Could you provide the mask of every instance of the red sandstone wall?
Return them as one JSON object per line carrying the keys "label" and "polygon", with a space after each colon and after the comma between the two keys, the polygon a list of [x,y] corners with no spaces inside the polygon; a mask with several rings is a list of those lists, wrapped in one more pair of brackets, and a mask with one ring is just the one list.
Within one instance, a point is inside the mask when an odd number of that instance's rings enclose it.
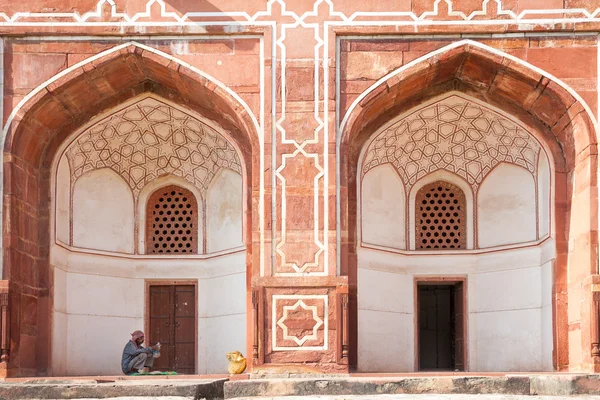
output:
{"label": "red sandstone wall", "polygon": [[[385,74],[461,38],[413,38],[409,35],[540,33],[548,30],[566,33],[566,37],[529,36],[474,39],[519,58],[563,80],[597,113],[597,37],[600,21],[579,12],[581,22],[551,22],[558,16],[535,9],[583,8],[591,12],[600,6],[600,1],[504,0],[500,11],[496,2],[490,0],[485,11],[466,19],[471,13],[483,10],[481,0],[444,2],[434,11],[432,0],[362,1],[341,0],[317,5],[318,15],[304,17],[305,26],[288,27],[283,38],[281,24],[294,24],[302,14],[313,10],[310,1],[275,1],[267,9],[264,1],[193,2],[168,0],[153,3],[148,16],[140,15],[137,21],[148,22],[148,26],[129,26],[78,24],[64,25],[37,24],[43,17],[22,17],[18,21],[31,23],[25,26],[0,22],[0,33],[7,35],[61,34],[79,37],[70,41],[5,38],[3,122],[7,122],[15,106],[38,85],[77,63],[128,40],[127,36],[179,59],[213,76],[240,96],[256,117],[265,111],[263,155],[252,154],[253,175],[248,185],[252,200],[248,285],[249,299],[254,294],[255,306],[249,301],[248,342],[248,351],[256,350],[255,364],[299,363],[310,369],[345,370],[349,359],[342,357],[345,331],[340,297],[355,290],[355,272],[337,265],[336,251],[347,256],[348,215],[356,210],[353,204],[342,210],[342,248],[336,248],[336,101],[342,116],[357,96]],[[47,313],[52,287],[47,259],[47,214],[48,199],[39,165],[29,164],[18,156],[30,153],[51,154],[52,150],[40,149],[41,132],[30,128],[29,140],[18,142],[19,152],[5,153],[5,195],[5,199],[4,246],[4,278],[12,281],[12,339],[11,364],[15,374],[48,374],[50,318]],[[575,238],[564,231],[564,247],[559,249],[559,263],[570,257],[573,268],[560,270],[556,278],[557,315],[568,316],[568,321],[557,321],[559,369],[589,369],[589,302],[581,302],[589,289],[582,281],[595,271],[597,256],[597,198],[589,194],[571,210],[568,222],[583,220],[589,231]],[[328,314],[328,350],[271,352],[272,329],[278,329],[271,318],[274,296],[316,296],[308,300],[322,318]],[[17,12],[84,13],[95,10],[96,0],[13,1],[1,0],[0,11],[10,18]],[[117,1],[114,12],[105,4],[100,17],[89,17],[89,22],[124,21],[120,14],[133,15],[147,11],[145,0]],[[263,11],[250,25],[236,26],[210,25],[210,21],[245,21],[245,16],[188,16],[185,21],[200,21],[209,25],[185,26],[169,13],[179,16],[189,12],[232,12],[244,11],[250,16]],[[558,196],[567,199],[596,187],[595,173],[589,180],[576,180],[573,190],[574,169],[559,177],[567,189]],[[329,64],[327,81],[322,63],[319,68],[319,116],[314,117],[315,95],[314,60],[316,40],[312,22],[319,27],[317,35],[322,42],[316,53]],[[358,10],[381,13],[360,19],[366,24],[339,22]],[[99,84],[118,85],[118,78],[134,66],[125,64]],[[271,276],[294,273],[293,263],[321,276],[303,277]],[[579,171],[595,167],[596,147],[588,149],[591,158],[578,164]],[[82,34],[125,36],[122,41],[82,38]],[[307,346],[322,347],[326,344],[323,329]],[[326,251],[320,251],[313,237],[316,228],[320,243],[327,237]],[[65,102],[86,108],[86,95]],[[286,347],[296,347],[277,330],[275,337]],[[67,22],[74,18],[52,15],[45,22]],[[281,120],[275,131],[275,162],[272,158],[272,127]],[[581,331],[582,339],[569,342],[567,333]],[[346,35],[382,35],[386,37],[351,39]],[[169,35],[168,39],[146,39],[145,35]],[[264,214],[259,215],[259,198],[263,194]],[[59,82],[63,85],[77,84],[87,88],[82,81]],[[271,98],[275,99],[275,118],[271,119]],[[273,175],[277,170],[276,191],[271,189]],[[316,207],[313,200],[317,176],[318,198]],[[324,28],[324,21],[335,21],[341,24]],[[336,88],[336,67],[339,67],[340,87]],[[264,240],[257,230],[262,218]],[[416,24],[417,16],[432,23]],[[50,111],[46,116],[51,123],[56,116]],[[340,39],[337,65],[336,34]],[[208,34],[219,35],[219,39],[202,38]],[[155,58],[171,69],[174,64]],[[259,170],[259,156],[263,156],[263,170]],[[342,268],[342,277],[336,277],[336,268]],[[326,310],[321,302],[327,297],[329,306]],[[435,20],[456,22],[436,25]],[[393,16],[381,14],[388,12],[405,13]],[[314,133],[321,120],[325,127]],[[282,199],[282,186],[286,187],[286,199]],[[172,38],[184,34],[199,37]],[[265,189],[260,194],[260,175]],[[263,60],[259,37],[263,37]],[[280,307],[294,303],[279,301]],[[285,48],[285,76],[282,62]],[[300,332],[312,326],[298,326]],[[573,31],[590,33],[574,36]],[[259,330],[256,339],[249,333]],[[261,88],[265,99],[261,108]],[[285,202],[287,215],[281,214]],[[276,196],[272,210],[272,192]],[[281,318],[282,307],[275,314]]]}

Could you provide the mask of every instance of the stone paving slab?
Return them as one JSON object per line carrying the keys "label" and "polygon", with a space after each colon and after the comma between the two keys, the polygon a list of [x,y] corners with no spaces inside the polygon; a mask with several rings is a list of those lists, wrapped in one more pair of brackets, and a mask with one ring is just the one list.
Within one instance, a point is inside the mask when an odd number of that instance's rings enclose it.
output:
{"label": "stone paving slab", "polygon": [[538,396],[550,396],[554,400],[577,395],[598,395],[594,400],[600,400],[600,375],[568,374],[550,374],[530,375],[518,374],[514,375],[460,376],[423,376],[347,377],[246,379],[240,380],[234,377],[230,381],[226,378],[214,379],[183,378],[175,379],[147,379],[111,380],[100,377],[95,379],[35,378],[0,383],[0,399],[47,399],[120,398],[127,397],[164,399],[171,397],[214,400],[227,399],[247,399],[256,398],[290,400],[295,398],[336,400],[345,399],[379,399],[375,396],[394,395],[389,399],[470,399],[467,395],[474,395],[473,399],[525,399],[536,400]]}
{"label": "stone paving slab", "polygon": [[[563,399],[576,400],[600,400],[600,395],[596,396],[588,395],[562,396],[540,396],[518,395],[505,395],[493,394],[487,395],[477,394],[473,395],[455,394],[400,394],[396,395],[378,395],[352,396],[309,396],[261,397],[260,400],[559,400]],[[231,400],[252,400],[257,398],[237,398]]]}
{"label": "stone paving slab", "polygon": [[71,399],[92,398],[97,399],[101,398],[132,397],[159,397],[163,400],[167,397],[181,397],[199,399],[222,399],[224,378],[219,380],[127,380],[104,383],[98,383],[94,381],[64,381],[45,383],[36,381],[35,383],[0,383],[0,399]]}
{"label": "stone paving slab", "polygon": [[262,379],[257,379],[235,382],[225,382],[224,394],[226,398],[251,397],[331,395],[331,396],[348,395],[403,394],[424,394],[428,393],[443,394],[507,394],[530,395],[530,378],[526,376],[499,376],[497,377],[411,377],[389,378],[316,379],[286,379],[282,380]]}
{"label": "stone paving slab", "polygon": [[520,395],[547,395],[558,396],[600,394],[600,375],[579,375],[573,374],[565,375],[554,374],[550,375],[512,375],[490,376],[416,376],[345,378],[301,379],[254,379],[224,383],[225,398],[290,396],[320,396],[402,394],[485,394]]}
{"label": "stone paving slab", "polygon": [[[573,400],[600,400],[600,395],[596,396],[587,395],[565,396],[532,396],[510,395],[466,395],[456,394],[448,395],[426,394],[418,395],[408,394],[402,395],[386,395],[364,396],[297,396],[275,397],[261,397],[260,400],[560,400],[564,399]],[[109,400],[193,400],[193,397],[177,397],[169,396],[167,397],[120,397],[112,398]],[[230,400],[254,400],[258,398],[236,398]],[[76,400],[94,400],[92,399],[73,399]]]}

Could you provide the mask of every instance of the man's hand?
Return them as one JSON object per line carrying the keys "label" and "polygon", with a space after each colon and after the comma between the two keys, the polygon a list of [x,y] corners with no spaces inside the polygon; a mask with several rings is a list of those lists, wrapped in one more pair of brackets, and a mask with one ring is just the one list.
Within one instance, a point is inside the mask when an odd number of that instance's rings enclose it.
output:
{"label": "man's hand", "polygon": [[158,346],[156,345],[150,347],[152,348],[150,349],[154,350],[158,350]]}

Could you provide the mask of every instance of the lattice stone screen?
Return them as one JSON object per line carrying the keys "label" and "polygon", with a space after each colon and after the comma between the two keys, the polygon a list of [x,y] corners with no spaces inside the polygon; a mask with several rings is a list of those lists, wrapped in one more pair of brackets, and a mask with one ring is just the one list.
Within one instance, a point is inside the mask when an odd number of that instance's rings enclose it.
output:
{"label": "lattice stone screen", "polygon": [[177,186],[168,186],[158,190],[151,195],[148,201],[146,216],[146,254],[161,253],[187,253],[198,254],[198,208],[196,199],[190,191]]}
{"label": "lattice stone screen", "polygon": [[415,211],[416,238],[415,243],[417,250],[449,249],[466,249],[466,197],[460,188],[447,182],[438,181],[422,187],[416,194]]}

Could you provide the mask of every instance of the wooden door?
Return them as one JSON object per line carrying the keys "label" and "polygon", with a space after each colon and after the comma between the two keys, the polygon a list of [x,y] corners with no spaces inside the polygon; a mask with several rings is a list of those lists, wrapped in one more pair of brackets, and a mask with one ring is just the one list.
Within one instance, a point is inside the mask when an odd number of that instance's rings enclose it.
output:
{"label": "wooden door", "polygon": [[418,288],[418,333],[419,355],[419,370],[449,370],[453,369],[452,360],[453,362],[452,335],[453,330],[452,309],[452,285],[420,285]]}
{"label": "wooden door", "polygon": [[464,320],[465,316],[464,303],[464,287],[463,282],[457,282],[454,286],[454,299],[453,303],[454,307],[454,313],[453,317],[454,321],[454,369],[460,371],[465,371],[465,362],[464,358],[465,348],[465,337]]}
{"label": "wooden door", "polygon": [[149,344],[153,345],[160,341],[161,345],[161,357],[155,360],[154,369],[164,371],[175,371],[181,374],[194,374],[195,368],[196,308],[196,300],[195,287],[191,285],[153,285],[149,288],[150,327]]}

